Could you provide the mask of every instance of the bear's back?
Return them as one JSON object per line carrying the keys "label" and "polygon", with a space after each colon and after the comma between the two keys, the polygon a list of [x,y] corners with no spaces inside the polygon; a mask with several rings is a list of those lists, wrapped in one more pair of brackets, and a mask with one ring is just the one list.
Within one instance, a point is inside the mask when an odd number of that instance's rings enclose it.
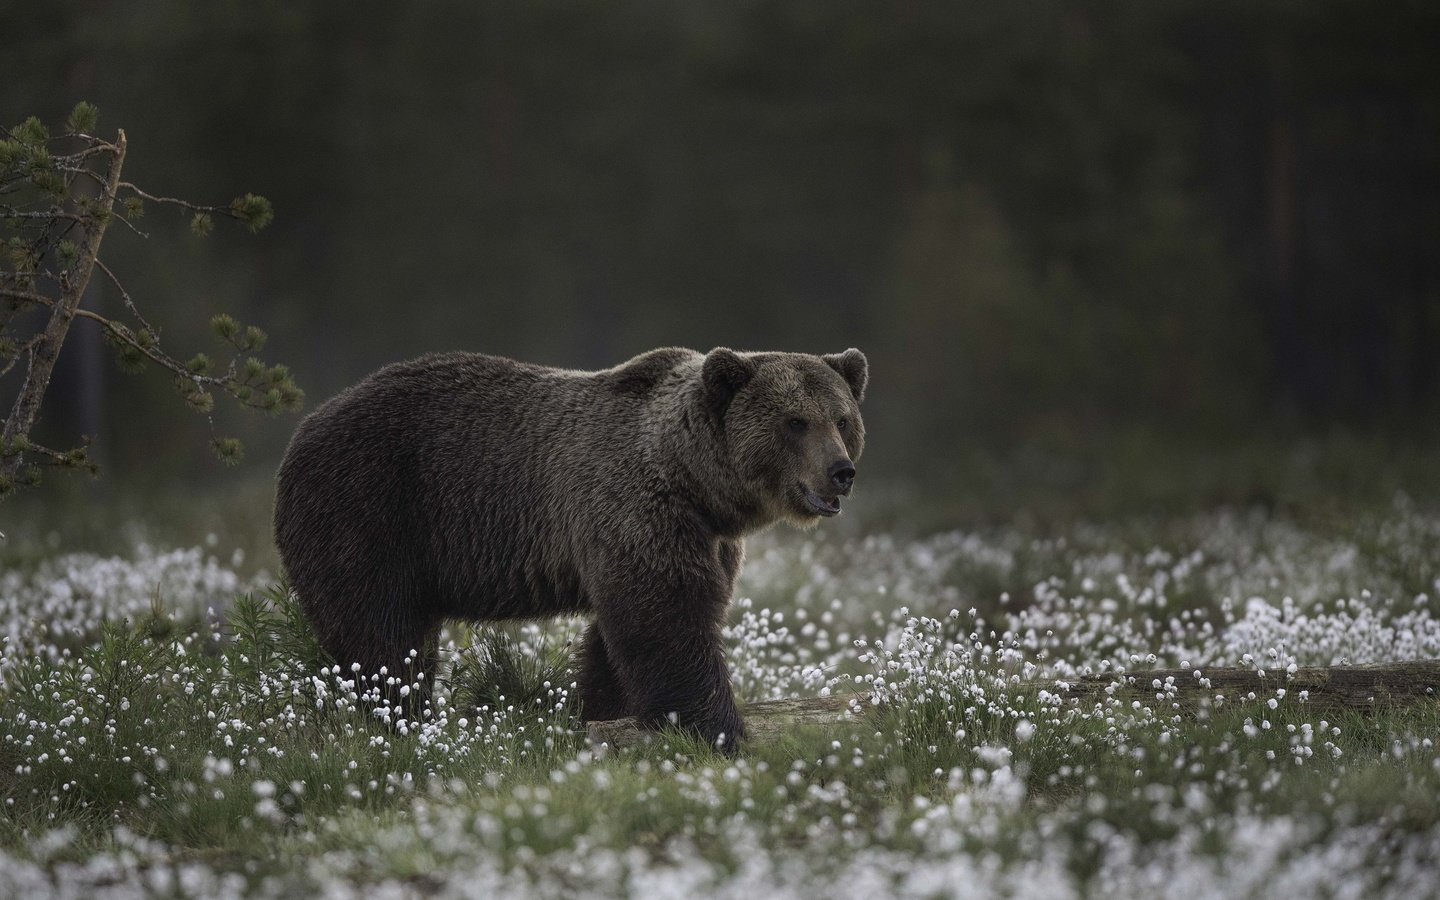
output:
{"label": "bear's back", "polygon": [[474,353],[437,354],[385,367],[319,407],[298,429],[279,472],[275,519],[277,544],[291,572],[305,568],[298,557],[369,557],[388,577],[407,573],[406,588],[434,596],[450,615],[476,614],[480,610],[451,607],[483,599],[489,615],[574,608],[578,561],[568,549],[584,543],[580,535],[628,494],[616,480],[641,488],[642,441],[656,402],[685,377],[685,362],[702,358],[689,350],[661,349],[600,372],[563,370]]}

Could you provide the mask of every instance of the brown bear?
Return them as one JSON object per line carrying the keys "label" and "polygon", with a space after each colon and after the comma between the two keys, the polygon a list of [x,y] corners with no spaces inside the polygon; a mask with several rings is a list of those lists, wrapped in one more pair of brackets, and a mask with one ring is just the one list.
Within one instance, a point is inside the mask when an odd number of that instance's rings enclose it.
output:
{"label": "brown bear", "polygon": [[580,613],[593,616],[578,653],[581,712],[588,721],[631,715],[654,727],[671,721],[730,751],[744,734],[728,675],[720,631],[749,533],[783,520],[805,527],[840,512],[841,498],[850,494],[865,437],[859,410],[868,382],[868,360],[856,348],[830,355],[665,348],[597,373],[555,369],[470,352],[433,355],[383,368],[321,406],[301,423],[279,469],[274,522],[276,541],[288,575],[326,650],[338,661],[408,681],[431,667],[443,620],[501,621]]}

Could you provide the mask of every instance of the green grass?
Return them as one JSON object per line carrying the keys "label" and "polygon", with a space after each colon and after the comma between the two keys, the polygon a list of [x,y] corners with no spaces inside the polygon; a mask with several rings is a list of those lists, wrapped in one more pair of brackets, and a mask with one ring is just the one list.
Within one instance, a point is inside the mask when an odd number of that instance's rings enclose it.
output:
{"label": "green grass", "polygon": [[[684,895],[720,888],[840,894],[883,883],[896,893],[927,893],[925,878],[970,878],[979,893],[1012,893],[1037,870],[1081,897],[1147,877],[1126,853],[1180,872],[1188,859],[1214,874],[1256,868],[1280,894],[1318,890],[1306,867],[1355,847],[1359,857],[1329,874],[1336,893],[1425,888],[1424,869],[1405,861],[1440,838],[1440,706],[1323,717],[1296,697],[1231,704],[1189,715],[1128,704],[1067,708],[1028,685],[1036,666],[1091,666],[1153,648],[1166,661],[1190,652],[1205,666],[1234,651],[1224,633],[1272,621],[1224,601],[1232,586],[1277,594],[1313,582],[1315,596],[1281,615],[1306,621],[1285,652],[1318,657],[1340,648],[1431,647],[1437,632],[1425,588],[1436,572],[1425,553],[1440,519],[1407,506],[1355,519],[1347,530],[1228,515],[1038,535],[1020,530],[906,541],[887,537],[776,539],[754,554],[731,636],[738,683],[749,699],[817,689],[802,669],[816,667],[831,690],[882,689],[888,704],[829,727],[801,727],[731,758],[673,732],[624,752],[587,747],[576,721],[569,652],[576,626],[456,629],[430,716],[403,724],[376,714],[379,695],[327,659],[284,588],[238,597],[209,617],[210,594],[165,593],[126,607],[131,621],[100,618],[102,597],[83,596],[45,615],[80,623],[57,635],[43,617],[14,622],[0,667],[0,891],[33,893],[36,877],[58,892],[94,888],[87,866],[127,885],[185,874],[219,893],[223,877],[264,896],[395,887],[414,892],[654,893]],[[1326,594],[1357,596],[1366,583],[1382,591],[1356,612],[1327,605]],[[1218,880],[1210,890],[1256,896],[1252,888]]]}
{"label": "green grass", "polygon": [[[996,779],[996,770],[1023,774],[1022,801],[1004,809],[988,848],[1003,858],[1024,854],[1022,835],[1042,820],[1061,821],[1078,835],[1097,821],[1146,841],[1174,838],[1187,791],[1201,790],[1209,817],[1252,813],[1303,817],[1323,831],[1369,824],[1418,833],[1440,827],[1440,771],[1418,743],[1440,730],[1435,708],[1331,719],[1299,766],[1291,760],[1300,727],[1321,728],[1302,703],[1248,704],[1169,722],[1119,707],[1105,715],[1079,715],[993,684],[975,704],[902,693],[865,721],[797,732],[731,760],[675,733],[637,750],[597,757],[583,748],[569,705],[543,686],[564,674],[558,655],[520,657],[515,636],[498,632],[461,657],[452,681],[474,719],[462,727],[458,715],[420,737],[399,734],[368,715],[365,702],[340,703],[308,681],[324,661],[285,592],[238,601],[219,640],[151,624],[105,626],[96,646],[57,665],[35,659],[12,663],[0,701],[0,794],[6,805],[0,845],[20,854],[35,837],[62,824],[72,829],[72,841],[47,862],[78,861],[113,845],[116,826],[164,844],[181,857],[242,873],[253,859],[271,859],[300,878],[310,855],[332,851],[365,852],[366,862],[353,877],[424,877],[456,862],[410,831],[419,799],[462,816],[488,849],[519,865],[581,842],[615,848],[659,848],[680,837],[697,841],[737,819],[763,823],[777,846],[804,846],[818,827],[866,834],[866,844],[917,853],[915,826],[925,811]],[[531,698],[518,713],[491,714],[499,736],[488,744],[463,737],[497,697],[476,687],[500,677],[507,699]],[[728,844],[699,842],[698,851],[724,871],[739,864]],[[412,834],[410,842],[392,840],[396,829]]]}

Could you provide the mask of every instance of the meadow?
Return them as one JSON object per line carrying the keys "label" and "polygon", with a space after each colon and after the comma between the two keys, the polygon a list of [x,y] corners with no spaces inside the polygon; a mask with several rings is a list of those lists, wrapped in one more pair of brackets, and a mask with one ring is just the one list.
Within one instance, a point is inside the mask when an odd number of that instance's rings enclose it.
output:
{"label": "meadow", "polygon": [[1044,528],[1030,523],[918,535],[856,527],[753,538],[727,633],[735,688],[745,701],[868,692],[873,698],[825,727],[805,727],[727,758],[676,733],[625,750],[587,744],[576,720],[567,646],[579,633],[578,621],[449,630],[434,705],[419,721],[402,721],[344,665],[322,657],[286,589],[219,535],[192,547],[158,546],[138,528],[115,554],[74,553],[42,543],[4,550],[0,602],[0,896],[183,896],[1104,897],[1440,897],[1440,707],[1323,714],[1292,691],[1183,711],[1165,697],[1072,705],[1034,684],[1155,667],[1253,666],[1266,669],[1440,658],[1440,515],[1402,498],[1362,516],[1322,519],[1233,510]]}

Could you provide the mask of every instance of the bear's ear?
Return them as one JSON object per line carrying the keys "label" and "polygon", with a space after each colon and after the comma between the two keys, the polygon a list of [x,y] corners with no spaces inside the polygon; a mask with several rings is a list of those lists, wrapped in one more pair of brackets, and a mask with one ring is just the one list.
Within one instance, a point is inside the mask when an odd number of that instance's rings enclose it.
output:
{"label": "bear's ear", "polygon": [[754,375],[754,365],[729,348],[717,347],[706,355],[702,368],[702,380],[706,405],[718,421],[723,420],[724,414],[732,398]]}
{"label": "bear's ear", "polygon": [[840,374],[848,384],[857,404],[862,402],[868,382],[868,360],[859,349],[851,348],[839,354],[829,354],[822,356],[823,360]]}

